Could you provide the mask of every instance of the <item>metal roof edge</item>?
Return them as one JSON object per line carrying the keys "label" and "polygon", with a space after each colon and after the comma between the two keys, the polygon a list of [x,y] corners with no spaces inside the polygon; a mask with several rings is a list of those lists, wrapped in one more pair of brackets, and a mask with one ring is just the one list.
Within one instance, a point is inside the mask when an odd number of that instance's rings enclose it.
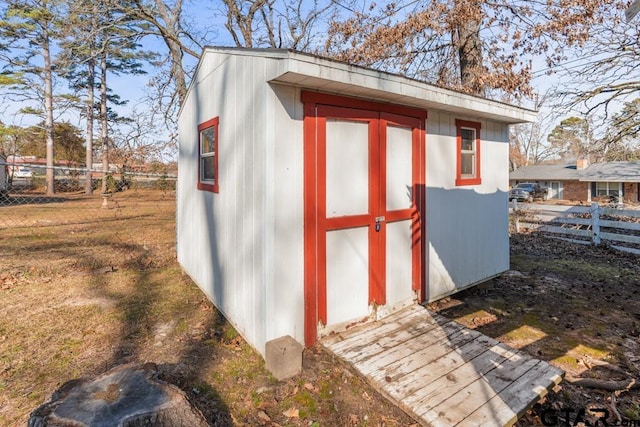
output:
{"label": "metal roof edge", "polygon": [[[338,93],[349,96],[362,97],[423,108],[446,111],[513,124],[536,121],[537,111],[446,88],[396,74],[386,72],[289,49],[263,48],[247,48],[216,46],[205,46],[203,50],[203,57],[210,51],[235,55],[258,56],[283,61],[282,67],[278,67],[278,73],[266,79],[270,82],[304,87],[322,92],[337,93],[331,90],[331,82],[341,86]],[[193,75],[198,73],[202,59]],[[188,91],[193,84],[193,78]]]}

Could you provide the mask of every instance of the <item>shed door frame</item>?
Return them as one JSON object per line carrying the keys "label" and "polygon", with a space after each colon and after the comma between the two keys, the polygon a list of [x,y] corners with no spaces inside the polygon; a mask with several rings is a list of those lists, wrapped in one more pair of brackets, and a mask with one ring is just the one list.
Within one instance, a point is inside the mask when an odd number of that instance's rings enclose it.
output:
{"label": "shed door frame", "polygon": [[[319,205],[319,197],[324,197],[324,176],[320,176],[324,169],[318,166],[324,158],[324,153],[319,150],[319,143],[324,137],[325,112],[337,107],[341,110],[348,109],[367,111],[376,114],[378,126],[386,126],[388,122],[412,123],[415,148],[413,156],[412,177],[414,213],[412,262],[414,266],[413,288],[418,294],[418,302],[423,302],[426,294],[425,283],[425,241],[424,237],[425,189],[425,124],[427,115],[426,111],[414,108],[314,92],[302,91],[301,99],[304,105],[304,243],[304,299],[305,343],[308,347],[316,342],[318,322],[322,317],[326,318],[326,302],[319,290],[320,281],[324,280],[324,265],[319,261],[325,257],[320,255],[321,247],[324,240],[322,233],[326,233],[325,214]],[[379,303],[381,296],[375,291],[369,295],[370,302]]]}

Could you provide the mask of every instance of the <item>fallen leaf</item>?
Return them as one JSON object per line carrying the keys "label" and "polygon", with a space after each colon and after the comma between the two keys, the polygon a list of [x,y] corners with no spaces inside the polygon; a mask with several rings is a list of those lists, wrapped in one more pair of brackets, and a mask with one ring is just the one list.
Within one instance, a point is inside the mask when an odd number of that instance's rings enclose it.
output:
{"label": "fallen leaf", "polygon": [[264,411],[260,410],[259,412],[258,410],[258,418],[263,421],[266,422],[270,422],[271,420],[271,419]]}
{"label": "fallen leaf", "polygon": [[262,401],[258,403],[257,408],[261,410],[268,408],[271,406],[274,406],[270,403],[265,401]]}
{"label": "fallen leaf", "polygon": [[307,390],[313,391],[314,390],[314,386],[313,385],[309,383],[305,383],[304,386]]}
{"label": "fallen leaf", "polygon": [[298,385],[297,387],[296,385],[293,391],[293,393],[294,395],[298,393],[299,389]]}
{"label": "fallen leaf", "polygon": [[394,425],[398,425],[398,421],[392,418],[389,418],[383,415],[381,417],[383,424],[383,425],[387,425],[391,424]]}
{"label": "fallen leaf", "polygon": [[350,420],[350,424],[353,425],[357,425],[359,422],[359,418],[358,416],[354,414],[350,414],[349,418]]}
{"label": "fallen leaf", "polygon": [[365,400],[370,401],[371,399],[371,395],[370,397],[366,391],[364,392],[363,392],[362,396]]}
{"label": "fallen leaf", "polygon": [[299,418],[299,410],[293,407],[288,410],[282,413],[284,415],[289,418]]}

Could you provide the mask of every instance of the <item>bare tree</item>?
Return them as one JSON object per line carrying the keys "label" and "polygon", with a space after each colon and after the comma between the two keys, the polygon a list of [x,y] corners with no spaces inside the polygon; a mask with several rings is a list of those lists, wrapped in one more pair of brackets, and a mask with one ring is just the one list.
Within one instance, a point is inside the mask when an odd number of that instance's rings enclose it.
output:
{"label": "bare tree", "polygon": [[602,149],[606,152],[633,152],[633,149],[621,149],[640,134],[640,129],[635,118],[637,111],[635,104],[640,96],[640,45],[638,45],[638,35],[640,31],[640,23],[637,19],[626,25],[623,20],[624,3],[611,10],[608,15],[593,32],[593,36],[565,62],[563,66],[552,70],[562,77],[563,85],[556,88],[556,108],[568,114],[577,112],[587,117],[599,127],[608,130],[600,135],[606,147]]}
{"label": "bare tree", "polygon": [[226,17],[225,27],[238,47],[261,47],[286,48],[307,51],[312,49],[318,40],[317,34],[314,30],[318,24],[322,23],[331,16],[336,7],[335,3],[330,1],[321,3],[317,0],[311,2],[303,0],[292,1],[262,0],[223,0],[224,8],[223,12]]}
{"label": "bare tree", "polygon": [[188,55],[196,59],[200,59],[200,53],[203,47],[201,41],[187,28],[183,18],[183,0],[177,0],[172,3],[161,0],[134,0],[117,2],[122,13],[129,14],[147,25],[140,34],[158,36],[165,44],[168,50],[169,72],[163,80],[156,80],[160,102],[166,101],[161,106],[166,118],[173,122],[173,114],[179,106],[183,104],[187,92],[188,72],[185,67],[184,56]]}
{"label": "bare tree", "polygon": [[550,66],[564,60],[566,48],[580,45],[590,38],[592,26],[601,22],[611,6],[621,2],[614,0],[568,0],[560,2],[536,2],[517,0],[480,1],[476,0],[431,0],[420,2],[407,0],[387,4],[361,12],[352,10],[346,19],[338,20],[331,26],[325,52],[341,60],[404,74],[449,87],[473,93],[501,94],[506,93],[519,96],[531,95],[532,56],[543,56]]}
{"label": "bare tree", "polygon": [[138,110],[134,108],[131,121],[119,127],[113,134],[114,139],[113,160],[122,165],[122,169],[127,169],[136,164],[146,164],[154,162],[163,162],[170,158],[175,157],[177,147],[173,143],[172,138],[162,135],[162,129],[157,125],[152,113],[147,110]]}

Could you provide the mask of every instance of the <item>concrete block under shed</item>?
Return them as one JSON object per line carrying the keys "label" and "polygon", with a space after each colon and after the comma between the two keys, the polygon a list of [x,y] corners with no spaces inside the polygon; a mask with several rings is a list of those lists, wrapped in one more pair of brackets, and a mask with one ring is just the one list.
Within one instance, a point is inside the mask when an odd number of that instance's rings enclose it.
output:
{"label": "concrete block under shed", "polygon": [[300,374],[302,368],[302,358],[303,346],[290,336],[287,335],[270,341],[266,342],[265,357],[266,367],[278,381]]}

